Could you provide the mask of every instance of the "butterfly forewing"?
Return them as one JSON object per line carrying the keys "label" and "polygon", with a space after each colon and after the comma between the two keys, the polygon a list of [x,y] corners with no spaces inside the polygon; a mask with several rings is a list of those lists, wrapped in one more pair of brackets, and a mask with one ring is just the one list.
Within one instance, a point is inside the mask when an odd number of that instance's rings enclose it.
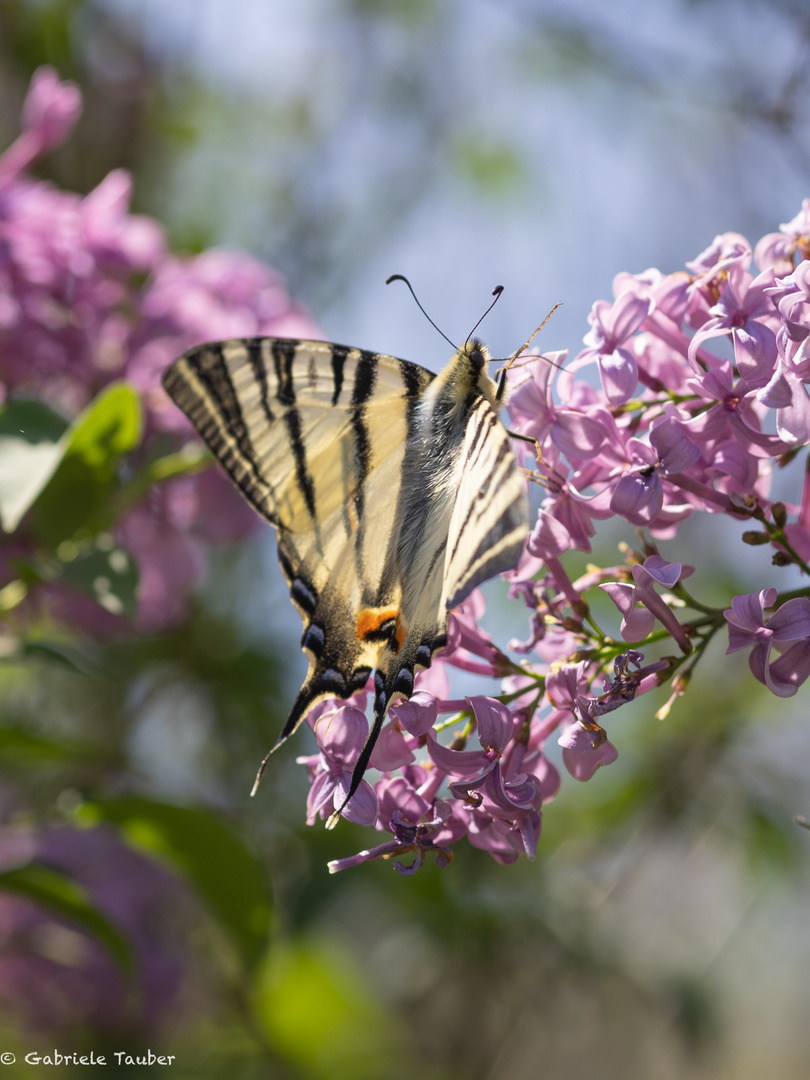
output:
{"label": "butterfly forewing", "polygon": [[470,413],[459,468],[458,485],[449,526],[443,589],[443,606],[450,609],[461,603],[474,588],[497,573],[513,568],[517,564],[526,537],[529,508],[525,479],[517,464],[507,431],[487,400],[479,398]]}

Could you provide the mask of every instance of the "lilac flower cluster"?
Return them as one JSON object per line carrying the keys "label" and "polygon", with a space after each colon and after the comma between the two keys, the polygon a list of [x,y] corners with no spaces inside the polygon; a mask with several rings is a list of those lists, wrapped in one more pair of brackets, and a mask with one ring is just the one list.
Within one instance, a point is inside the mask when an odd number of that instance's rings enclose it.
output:
{"label": "lilac flower cluster", "polygon": [[[452,617],[448,649],[420,679],[411,702],[393,707],[370,764],[381,776],[374,784],[366,780],[344,815],[394,835],[385,843],[329,865],[333,872],[375,858],[393,859],[400,873],[413,873],[429,853],[443,866],[452,858],[452,845],[463,836],[502,863],[535,856],[543,804],[557,795],[561,775],[545,754],[550,739],[557,738],[565,771],[585,781],[618,756],[602,725],[606,714],[671,679],[672,696],[657,715],[665,716],[716,632],[728,629],[728,653],[748,647],[751,673],[777,696],[792,696],[810,675],[810,587],[781,592],[774,586],[733,598],[727,611],[694,600],[684,585],[694,568],[660,556],[654,539],[673,540],[681,523],[695,513],[724,514],[744,525],[742,543],[770,546],[774,575],[789,565],[810,575],[810,474],[795,505],[768,499],[771,476],[807,448],[810,439],[810,199],[793,220],[752,247],[738,234],[721,235],[681,273],[620,274],[614,281],[615,300],[594,303],[584,349],[568,364],[566,353],[514,358],[509,370],[511,427],[534,442],[536,455],[519,446],[528,473],[545,494],[518,568],[505,576],[530,611],[531,638],[510,645],[524,659],[518,666],[497,649],[478,625],[484,602],[476,593]],[[368,728],[358,703],[322,707],[313,723],[320,754],[304,760],[312,782],[307,820],[328,816],[342,802]],[[572,582],[562,558],[571,549],[588,552],[598,523],[613,516],[643,530],[641,551],[628,550],[625,564],[588,570]],[[447,701],[447,666],[500,679],[500,695]],[[621,618],[617,640],[599,628],[587,596],[595,587],[608,594]],[[676,652],[645,664],[642,648],[669,640]]]}
{"label": "lilac flower cluster", "polygon": [[[300,307],[293,304],[278,274],[245,254],[213,249],[186,259],[170,254],[163,228],[153,219],[128,212],[133,182],[124,170],[115,170],[84,198],[32,178],[25,170],[69,135],[81,111],[80,93],[73,84],[61,81],[51,68],[36,71],[23,110],[22,133],[0,158],[0,403],[11,394],[35,393],[70,419],[112,380],[125,379],[141,391],[145,412],[144,459],[152,455],[159,435],[164,452],[188,440],[192,431],[181,413],[168,401],[159,384],[165,367],[193,343],[230,336],[262,334],[319,336],[317,328]],[[141,628],[155,630],[182,620],[187,594],[202,572],[208,543],[236,539],[255,527],[256,519],[218,470],[209,470],[199,477],[180,477],[155,488],[117,524],[116,538],[135,558],[139,570],[138,621]],[[49,603],[90,629],[107,630],[115,619],[89,600],[85,605],[52,587],[47,590]]]}

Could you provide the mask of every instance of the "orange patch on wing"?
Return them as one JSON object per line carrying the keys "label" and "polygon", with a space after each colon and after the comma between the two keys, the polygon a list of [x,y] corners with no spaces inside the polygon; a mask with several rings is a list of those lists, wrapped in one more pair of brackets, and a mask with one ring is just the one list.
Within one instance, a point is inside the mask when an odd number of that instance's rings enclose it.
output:
{"label": "orange patch on wing", "polygon": [[356,635],[358,639],[364,640],[370,635],[380,630],[384,623],[398,619],[398,608],[393,607],[385,608],[369,608],[360,611],[357,618]]}

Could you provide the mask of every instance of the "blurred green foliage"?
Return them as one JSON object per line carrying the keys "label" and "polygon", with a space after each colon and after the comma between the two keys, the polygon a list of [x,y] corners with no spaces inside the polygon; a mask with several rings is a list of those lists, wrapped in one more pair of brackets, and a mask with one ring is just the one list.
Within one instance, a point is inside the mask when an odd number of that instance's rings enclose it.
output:
{"label": "blurred green foliage", "polygon": [[204,808],[176,806],[142,798],[130,797],[83,804],[77,813],[81,823],[95,824],[101,821],[115,825],[130,844],[154,857],[160,858],[182,873],[226,932],[248,974],[262,958],[267,947],[270,928],[271,902],[266,875],[262,864],[237,835],[219,816]]}
{"label": "blurred green foliage", "polygon": [[0,892],[10,892],[28,899],[62,917],[74,923],[78,923],[83,930],[101,942],[109,951],[126,974],[131,974],[134,964],[133,950],[125,935],[95,907],[82,887],[63,873],[32,861],[27,864],[0,872]]}

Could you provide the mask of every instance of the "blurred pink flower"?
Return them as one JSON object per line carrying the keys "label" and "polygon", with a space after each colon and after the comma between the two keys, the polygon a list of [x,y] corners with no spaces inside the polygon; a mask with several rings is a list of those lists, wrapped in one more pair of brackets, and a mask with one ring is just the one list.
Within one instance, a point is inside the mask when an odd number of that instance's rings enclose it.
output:
{"label": "blurred pink flower", "polygon": [[32,1033],[54,1038],[88,1030],[97,1037],[144,1038],[160,1033],[177,1004],[183,975],[182,913],[194,911],[191,899],[182,883],[157,864],[123,844],[114,831],[104,827],[77,829],[64,826],[23,833],[18,830],[0,830],[0,867],[5,870],[34,861],[65,873],[86,890],[91,902],[121,932],[134,951],[136,964],[133,982],[128,981],[105,948],[66,920],[33,902],[6,892],[0,893],[0,999],[4,1015],[17,1017]]}
{"label": "blurred pink flower", "polygon": [[[190,346],[217,337],[263,335],[318,337],[318,329],[302,308],[292,301],[279,274],[245,253],[212,250],[184,259],[168,252],[164,230],[156,220],[128,212],[133,182],[124,170],[114,170],[85,198],[28,177],[24,172],[34,160],[68,136],[80,112],[80,93],[73,84],[61,82],[51,68],[35,72],[23,112],[23,133],[0,159],[0,396],[33,392],[72,419],[108,382],[127,378],[141,393],[146,412],[146,439],[138,454],[144,459],[155,454],[150,438],[157,431],[174,437],[175,447],[193,435],[187,421],[162,390],[160,379],[165,367]],[[235,541],[257,526],[257,519],[217,468],[191,481],[177,480],[153,491],[116,526],[116,538],[133,556],[139,569],[138,624],[152,632],[181,622],[186,613],[188,595],[205,570],[209,544]],[[59,583],[49,586],[53,610],[91,633],[103,633],[113,619]]]}

